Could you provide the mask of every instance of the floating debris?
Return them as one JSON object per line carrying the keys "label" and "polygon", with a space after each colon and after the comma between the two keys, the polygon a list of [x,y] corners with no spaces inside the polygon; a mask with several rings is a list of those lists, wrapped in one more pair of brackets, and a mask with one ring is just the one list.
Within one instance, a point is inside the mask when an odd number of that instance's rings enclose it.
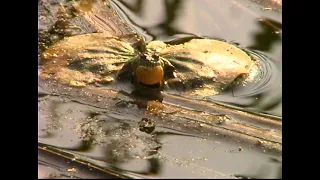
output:
{"label": "floating debris", "polygon": [[145,132],[148,134],[152,133],[154,131],[155,127],[155,122],[152,120],[148,118],[142,118],[140,122],[138,123],[139,129],[140,131]]}
{"label": "floating debris", "polygon": [[69,172],[76,172],[78,171],[74,168],[70,168],[66,170]]}

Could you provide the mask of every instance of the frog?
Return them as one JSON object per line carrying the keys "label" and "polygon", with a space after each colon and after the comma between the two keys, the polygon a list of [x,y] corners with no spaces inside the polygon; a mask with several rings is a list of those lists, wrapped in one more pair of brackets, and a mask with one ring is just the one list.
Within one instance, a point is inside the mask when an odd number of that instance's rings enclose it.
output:
{"label": "frog", "polygon": [[56,80],[63,84],[71,86],[83,87],[97,83],[104,84],[109,84],[124,81],[130,81],[134,88],[142,90],[149,89],[162,91],[168,89],[174,89],[189,95],[195,92],[202,94],[217,94],[240,77],[247,77],[257,62],[249,53],[233,44],[220,40],[205,38],[192,38],[184,43],[172,44],[157,40],[151,41],[147,43],[143,37],[137,36],[138,41],[134,43],[125,42],[125,38],[111,36],[101,33],[90,33],[68,37],[54,44],[50,47],[42,54],[42,58],[44,66],[41,75],[44,78],[51,78]]}

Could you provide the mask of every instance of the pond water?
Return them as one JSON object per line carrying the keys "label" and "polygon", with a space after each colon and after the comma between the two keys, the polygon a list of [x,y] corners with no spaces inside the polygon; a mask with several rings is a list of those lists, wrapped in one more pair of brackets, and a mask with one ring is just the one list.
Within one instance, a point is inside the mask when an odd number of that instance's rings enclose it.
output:
{"label": "pond water", "polygon": [[[186,113],[176,115],[169,112],[162,117],[150,115],[149,111],[134,104],[120,102],[116,99],[130,99],[124,94],[108,90],[106,94],[97,95],[95,91],[85,90],[57,85],[51,86],[39,78],[38,129],[38,138],[39,146],[43,150],[49,149],[53,152],[67,157],[66,164],[52,163],[60,160],[39,154],[39,177],[78,178],[109,178],[100,174],[109,174],[122,177],[133,178],[242,178],[248,177],[257,178],[277,178],[282,177],[281,171],[282,167],[282,72],[282,7],[278,1],[228,0],[126,0],[117,1],[111,0],[111,5],[129,26],[149,41],[156,40],[169,41],[181,37],[198,36],[225,40],[246,49],[260,61],[261,68],[258,79],[245,85],[239,85],[216,95],[190,102],[182,99],[170,99],[170,91],[165,92],[169,98],[163,100],[169,109],[177,109]],[[156,127],[152,134],[139,131],[138,123],[142,117],[153,118]],[[214,120],[225,114],[232,118],[228,123],[221,126],[211,122],[207,122],[208,118]],[[42,0],[49,6],[58,7],[60,2],[67,3],[63,1]],[[78,165],[70,162],[82,162],[92,170],[86,170]],[[39,32],[48,29],[41,23],[43,19],[39,18]],[[267,148],[269,143],[280,146],[277,150]],[[215,102],[223,106],[215,106],[210,102]],[[92,101],[85,97],[98,98]],[[259,143],[251,143],[257,139]],[[41,72],[41,64],[38,71]],[[240,132],[239,128],[245,129]]]}
{"label": "pond water", "polygon": [[216,38],[239,44],[240,47],[249,48],[262,62],[263,69],[260,82],[249,83],[245,86],[239,86],[214,97],[210,97],[210,99],[239,107],[245,108],[252,111],[260,112],[282,117],[282,75],[281,71],[282,65],[282,12],[278,9],[272,10],[268,9],[272,3],[267,6],[263,6],[250,1],[243,0],[239,1],[207,0],[202,0],[196,1],[192,0],[172,1],[156,0],[151,2],[147,1],[139,1],[124,0],[120,1],[113,1],[114,5],[119,9],[124,19],[129,21],[134,29],[144,35],[148,41],[155,40],[167,41],[179,37],[194,35],[203,37]]}

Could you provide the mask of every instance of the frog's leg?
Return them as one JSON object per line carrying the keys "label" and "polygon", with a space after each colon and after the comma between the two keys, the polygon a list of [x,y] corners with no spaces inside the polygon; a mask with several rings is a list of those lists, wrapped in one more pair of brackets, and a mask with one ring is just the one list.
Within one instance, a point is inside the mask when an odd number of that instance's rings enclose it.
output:
{"label": "frog's leg", "polygon": [[131,62],[128,62],[124,64],[122,68],[118,71],[117,75],[117,79],[120,80],[131,80],[132,82],[132,75]]}
{"label": "frog's leg", "polygon": [[170,88],[173,88],[177,90],[186,90],[188,85],[187,86],[186,79],[183,75],[183,74],[178,72],[175,67],[171,64],[169,60],[162,58],[163,62],[164,62],[165,76],[167,84]]}
{"label": "frog's leg", "polygon": [[162,80],[161,79],[159,89],[162,90],[164,89],[165,85],[165,79],[163,77]]}
{"label": "frog's leg", "polygon": [[117,36],[117,38],[122,40],[124,39],[128,40],[132,38],[133,39],[136,41],[133,43],[132,42],[132,47],[137,50],[137,51],[142,53],[142,54],[146,52],[146,41],[144,37],[140,36],[136,33],[131,33],[133,34],[126,34]]}
{"label": "frog's leg", "polygon": [[177,72],[175,67],[166,59],[165,58],[161,58],[162,62],[163,60],[164,65],[164,69],[165,79],[177,78],[176,77],[176,72]]}
{"label": "frog's leg", "polygon": [[179,73],[175,67],[171,64],[169,60],[162,58],[164,59],[162,59],[164,63],[165,75],[166,80],[171,80],[183,82],[187,79],[182,75],[184,74]]}

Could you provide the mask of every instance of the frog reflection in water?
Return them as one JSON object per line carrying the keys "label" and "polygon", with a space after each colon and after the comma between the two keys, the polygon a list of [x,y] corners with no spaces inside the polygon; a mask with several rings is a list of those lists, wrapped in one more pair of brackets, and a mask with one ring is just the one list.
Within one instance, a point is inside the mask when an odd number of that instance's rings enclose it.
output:
{"label": "frog reflection in water", "polygon": [[43,53],[43,59],[44,65],[41,74],[42,78],[54,79],[63,84],[82,87],[95,83],[108,83],[125,80],[131,80],[135,87],[135,91],[145,95],[147,91],[158,92],[166,89],[176,89],[182,94],[192,96],[207,96],[216,94],[234,81],[237,77],[249,74],[255,62],[245,51],[231,44],[221,41],[210,39],[192,39],[184,43],[173,45],[167,44],[161,41],[152,41],[146,44],[143,38],[138,37],[139,41],[132,45],[118,37],[112,37],[99,33],[69,37],[53,45]]}

